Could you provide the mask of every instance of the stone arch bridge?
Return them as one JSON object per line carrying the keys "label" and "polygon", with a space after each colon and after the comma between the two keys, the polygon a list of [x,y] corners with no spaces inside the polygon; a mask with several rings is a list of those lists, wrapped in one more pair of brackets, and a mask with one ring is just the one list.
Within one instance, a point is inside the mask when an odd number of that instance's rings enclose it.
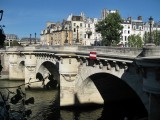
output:
{"label": "stone arch bridge", "polygon": [[[9,48],[5,50],[1,50],[1,63],[3,67],[3,71],[9,71],[9,80],[18,79],[25,79],[25,83],[37,81],[36,75],[39,73],[46,79],[48,74],[53,74],[54,78],[59,81],[60,89],[60,105],[62,106],[75,105],[89,103],[99,103],[101,104],[107,101],[113,101],[117,99],[131,98],[136,97],[140,100],[148,111],[149,115],[152,119],[155,118],[159,118],[160,104],[160,79],[159,75],[160,71],[160,47],[144,47],[143,49],[131,48],[117,48],[101,46],[102,47],[95,47],[91,46],[87,47],[83,46],[61,46],[39,47],[24,47],[23,48],[15,47]],[[31,84],[31,87],[42,87],[42,82],[35,82],[35,84]],[[97,53],[94,59],[90,59],[90,52],[94,52],[93,51]]]}

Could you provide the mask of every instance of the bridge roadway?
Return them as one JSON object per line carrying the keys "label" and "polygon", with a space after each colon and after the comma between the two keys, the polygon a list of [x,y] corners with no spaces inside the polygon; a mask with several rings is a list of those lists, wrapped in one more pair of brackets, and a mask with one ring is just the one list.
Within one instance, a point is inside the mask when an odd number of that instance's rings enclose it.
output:
{"label": "bridge roadway", "polygon": [[[142,112],[148,110],[149,120],[160,120],[160,113],[159,115],[160,108],[160,79],[159,75],[160,71],[160,48],[155,46],[146,46],[142,49],[132,48],[121,48],[101,46],[102,47],[88,46],[55,46],[37,47],[29,46],[27,47],[13,47],[5,49],[0,51],[1,55],[1,63],[3,67],[3,71],[9,71],[9,80],[16,79],[25,79],[25,83],[34,82],[38,80],[36,76],[38,72],[46,79],[44,84],[47,84],[47,76],[51,73],[54,77],[54,79],[58,80],[60,87],[60,105],[62,106],[75,105],[89,103],[95,103],[102,104],[108,101],[120,100],[134,98],[142,103],[141,108]],[[95,51],[97,56],[94,60],[89,58],[90,52]],[[36,84],[31,84],[30,87],[43,87],[42,82],[34,83]]]}

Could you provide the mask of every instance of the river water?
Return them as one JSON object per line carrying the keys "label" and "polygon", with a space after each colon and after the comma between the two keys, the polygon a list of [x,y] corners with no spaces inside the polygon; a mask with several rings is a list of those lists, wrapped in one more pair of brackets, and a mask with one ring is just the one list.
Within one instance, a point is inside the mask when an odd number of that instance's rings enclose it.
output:
{"label": "river water", "polygon": [[[141,120],[138,118],[146,118],[142,120],[147,120],[147,112],[145,111],[143,107],[138,100],[133,98],[131,99],[123,99],[123,101],[119,101],[107,103],[102,107],[103,106],[94,106],[76,107],[60,108],[59,105],[59,90],[49,90],[41,88],[42,89],[25,89],[24,86],[24,81],[1,80],[0,81],[0,120],[9,120],[8,117],[7,119],[2,118],[2,114],[3,115],[9,114],[10,118],[15,118],[13,119],[9,119],[12,120]],[[9,106],[10,114],[6,111],[7,107],[3,107],[4,105]],[[2,97],[6,100],[5,104],[3,104],[4,99],[3,101]],[[28,103],[25,101],[30,100]],[[9,93],[9,98],[8,96]]]}
{"label": "river water", "polygon": [[[6,97],[10,91],[16,93],[16,90],[19,88],[16,86],[22,85],[21,88],[21,89],[25,94],[26,92],[25,99],[30,99],[28,98],[34,97],[34,104],[31,104],[25,105],[25,110],[31,110],[31,112],[33,113],[26,117],[27,120],[96,120],[101,117],[101,115],[103,108],[101,107],[94,107],[78,108],[65,108],[60,110],[59,105],[59,104],[56,100],[58,94],[58,90],[54,90],[36,89],[27,89],[25,90],[24,86],[21,84],[24,84],[24,81],[18,81],[4,80],[0,80],[0,90]],[[10,103],[10,99],[16,94],[10,94],[8,101],[11,106],[11,109],[16,111],[20,110],[24,110],[24,107],[19,100],[19,103],[15,104]],[[17,117],[16,119],[19,120],[21,119]],[[1,89],[5,87],[8,89]],[[13,88],[7,88],[9,87],[15,87]],[[15,116],[16,116],[14,113],[12,114]],[[1,97],[0,100],[1,101],[2,101]]]}

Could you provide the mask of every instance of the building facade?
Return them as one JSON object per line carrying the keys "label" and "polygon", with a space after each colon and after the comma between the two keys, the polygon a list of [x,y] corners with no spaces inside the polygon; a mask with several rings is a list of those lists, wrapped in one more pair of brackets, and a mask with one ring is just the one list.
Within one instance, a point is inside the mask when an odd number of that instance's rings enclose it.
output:
{"label": "building facade", "polygon": [[127,20],[123,20],[123,23],[121,24],[123,27],[121,39],[120,44],[124,46],[125,48],[128,44],[128,38],[131,34],[132,28],[131,20],[129,17]]}
{"label": "building facade", "polygon": [[64,45],[66,43],[70,44],[71,46],[72,42],[72,30],[67,29],[70,27],[67,28],[64,26],[68,24],[65,24],[63,25],[60,23],[47,22],[46,25],[46,29],[42,30],[41,33],[40,40],[42,45]]}
{"label": "building facade", "polygon": [[122,35],[121,37],[120,44],[123,44],[124,47],[127,47],[128,45],[128,37],[131,35],[140,35],[140,36],[142,39],[142,41],[144,36],[145,30],[146,29],[148,28],[144,27],[144,24],[142,20],[142,16],[138,16],[138,19],[136,20],[134,20],[130,17],[125,20],[126,19],[124,19],[122,24],[120,25],[123,25]]}
{"label": "building facade", "polygon": [[[103,9],[101,14],[101,18],[92,18],[86,17],[84,13],[80,13],[80,15],[74,15],[70,14],[67,19],[60,23],[47,22],[46,25],[46,29],[42,30],[40,39],[42,46],[43,44],[48,45],[64,45],[68,40],[68,44],[72,45],[77,43],[82,45],[87,46],[96,45],[95,43],[99,42],[100,43],[102,39],[102,38],[101,34],[96,32],[96,27],[95,27],[98,22],[104,20],[108,15],[109,14],[119,12],[118,10],[111,10]],[[139,35],[144,41],[144,36],[145,32],[149,32],[150,30],[150,25],[147,21],[145,24],[142,20],[142,16],[138,16],[138,18],[136,19],[132,19],[132,17],[128,17],[128,18],[123,20],[122,24],[123,28],[121,37],[119,45],[120,44],[121,44],[125,47],[128,47],[128,37],[131,35]],[[160,30],[160,23],[154,23],[152,26],[152,30]]]}

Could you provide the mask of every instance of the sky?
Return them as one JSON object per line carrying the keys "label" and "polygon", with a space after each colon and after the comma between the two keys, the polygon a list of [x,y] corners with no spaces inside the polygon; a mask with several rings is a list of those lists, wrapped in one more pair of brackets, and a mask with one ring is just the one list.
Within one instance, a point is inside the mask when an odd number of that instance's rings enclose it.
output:
{"label": "sky", "polygon": [[133,19],[137,19],[138,16],[142,16],[144,22],[147,22],[149,17],[152,16],[156,22],[160,21],[160,0],[0,0],[0,10],[3,10],[4,12],[2,21],[0,21],[0,25],[5,25],[4,30],[5,34],[14,34],[18,35],[19,38],[26,37],[30,37],[30,34],[32,34],[32,38],[36,32],[38,38],[40,35],[41,30],[45,29],[46,27],[46,23],[47,21],[56,22],[60,22],[64,19],[67,19],[68,15],[72,14],[75,15],[80,15],[81,11],[82,12],[88,17],[93,18],[100,18],[101,16],[101,12],[103,9],[114,10],[119,10],[120,14],[122,18],[127,18],[131,16]]}

